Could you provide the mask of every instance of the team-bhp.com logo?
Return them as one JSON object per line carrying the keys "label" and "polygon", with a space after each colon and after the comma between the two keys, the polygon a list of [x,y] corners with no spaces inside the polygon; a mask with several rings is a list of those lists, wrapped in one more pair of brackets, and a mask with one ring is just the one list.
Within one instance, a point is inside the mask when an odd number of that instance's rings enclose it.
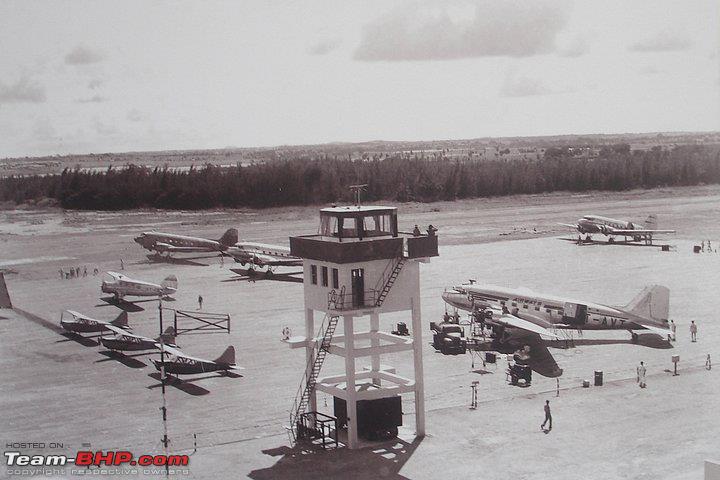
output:
{"label": "team-bhp.com logo", "polygon": [[78,451],[74,458],[66,455],[29,455],[16,451],[6,451],[4,454],[9,474],[17,473],[21,474],[24,470],[28,470],[32,467],[64,467],[70,465],[77,467],[164,467],[186,467],[189,463],[189,455],[141,455],[136,458],[130,451],[111,451],[104,453],[100,451]]}

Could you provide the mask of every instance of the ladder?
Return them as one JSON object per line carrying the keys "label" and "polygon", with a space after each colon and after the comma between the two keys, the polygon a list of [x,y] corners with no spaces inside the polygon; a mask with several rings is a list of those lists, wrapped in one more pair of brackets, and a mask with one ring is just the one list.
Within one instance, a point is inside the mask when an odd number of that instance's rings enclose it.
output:
{"label": "ladder", "polygon": [[291,411],[289,428],[292,435],[292,441],[297,442],[297,422],[306,411],[309,404],[310,398],[315,388],[317,379],[328,351],[335,330],[340,316],[327,313],[322,322],[316,339],[322,336],[322,340],[315,343],[309,364],[312,367],[306,371],[300,385]]}
{"label": "ladder", "polygon": [[376,303],[377,308],[381,306],[386,298],[399,275],[405,262],[405,257],[398,257],[392,261],[395,263],[393,268],[377,298]]}

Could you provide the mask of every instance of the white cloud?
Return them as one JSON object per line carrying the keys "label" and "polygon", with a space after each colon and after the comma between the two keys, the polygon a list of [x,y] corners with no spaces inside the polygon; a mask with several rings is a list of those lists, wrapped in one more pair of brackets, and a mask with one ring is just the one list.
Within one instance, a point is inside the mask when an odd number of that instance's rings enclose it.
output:
{"label": "white cloud", "polygon": [[64,58],[66,64],[71,65],[83,65],[97,63],[104,60],[104,56],[101,52],[82,46],[77,46],[70,52]]}
{"label": "white cloud", "polygon": [[45,89],[41,86],[25,77],[19,79],[16,83],[8,85],[0,82],[0,104],[7,103],[40,103],[45,102],[46,98]]}
{"label": "white cloud", "polygon": [[661,31],[651,36],[646,37],[630,45],[627,50],[638,52],[654,52],[677,51],[688,50],[692,45],[691,39],[686,36],[665,31]]}
{"label": "white cloud", "polygon": [[570,90],[561,90],[549,87],[546,83],[539,79],[513,73],[510,73],[506,75],[503,85],[500,90],[500,95],[504,97],[521,97],[540,96],[562,93],[566,93]]}
{"label": "white cloud", "polygon": [[566,16],[562,8],[564,2],[550,2],[539,0],[522,4],[503,0],[478,0],[468,4],[469,8],[462,16],[456,15],[446,7],[431,8],[415,3],[407,3],[364,26],[361,41],[353,57],[358,60],[375,61],[440,60],[493,56],[525,57],[549,53],[555,50],[555,37],[566,23]]}

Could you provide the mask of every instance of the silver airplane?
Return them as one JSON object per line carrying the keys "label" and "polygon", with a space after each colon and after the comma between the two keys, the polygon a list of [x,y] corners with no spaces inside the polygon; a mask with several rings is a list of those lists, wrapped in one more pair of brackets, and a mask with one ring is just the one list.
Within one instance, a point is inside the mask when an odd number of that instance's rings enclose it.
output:
{"label": "silver airplane", "polygon": [[242,265],[250,264],[249,272],[253,272],[253,267],[267,267],[269,273],[271,273],[273,268],[280,266],[302,266],[303,262],[301,258],[292,255],[288,247],[249,242],[238,242],[233,246],[228,248],[226,253],[234,258],[234,260]]}
{"label": "silver airplane", "polygon": [[608,237],[608,243],[614,243],[614,236],[624,237],[626,242],[629,238],[636,242],[644,241],[648,245],[652,244],[653,236],[657,234],[666,234],[675,233],[675,230],[661,230],[654,228],[657,224],[657,217],[654,215],[650,215],[643,225],[638,225],[628,221],[614,219],[607,217],[592,215],[585,215],[574,224],[560,223],[560,225],[575,229],[581,234],[586,235],[586,240],[591,240],[591,235],[597,233],[602,234]]}
{"label": "silver airplane", "polygon": [[235,364],[235,350],[233,346],[229,346],[219,357],[214,360],[206,360],[190,356],[178,349],[170,346],[164,346],[164,352],[168,357],[164,362],[152,359],[157,371],[161,371],[164,366],[165,373],[178,375],[185,374],[194,374],[218,371],[240,370],[243,369]]}
{"label": "silver airplane", "polygon": [[188,253],[223,252],[238,242],[238,229],[230,228],[217,240],[165,233],[151,231],[142,233],[138,236],[133,240],[147,250],[156,252],[157,254]]}
{"label": "silver airplane", "polygon": [[177,278],[174,274],[167,277],[158,285],[153,283],[140,280],[136,280],[116,272],[106,272],[112,279],[103,281],[101,285],[101,291],[105,293],[112,293],[118,301],[125,296],[148,296],[161,298],[170,296],[177,291],[178,283]]}
{"label": "silver airplane", "polygon": [[169,326],[162,335],[154,339],[131,333],[117,327],[111,326],[108,328],[115,333],[115,336],[102,338],[100,340],[103,346],[113,351],[138,351],[159,349],[161,340],[167,346],[172,346],[176,347],[175,342],[175,331],[173,327]]}
{"label": "silver airplane", "polygon": [[77,333],[101,333],[104,331],[124,331],[129,329],[127,312],[122,312],[115,320],[108,322],[94,319],[85,315],[72,310],[66,310],[61,313],[60,325],[64,330]]}

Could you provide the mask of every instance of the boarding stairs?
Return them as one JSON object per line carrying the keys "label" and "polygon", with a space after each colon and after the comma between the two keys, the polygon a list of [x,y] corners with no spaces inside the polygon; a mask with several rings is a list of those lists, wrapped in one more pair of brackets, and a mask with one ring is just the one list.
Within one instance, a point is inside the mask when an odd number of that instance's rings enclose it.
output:
{"label": "boarding stairs", "polygon": [[404,256],[400,256],[392,259],[388,264],[385,271],[381,277],[380,281],[384,283],[379,291],[376,301],[376,307],[380,307],[384,302],[391,289],[398,277],[403,267],[406,260]]}
{"label": "boarding stairs", "polygon": [[[309,363],[310,367],[306,370],[298,390],[291,412],[289,429],[291,433],[292,441],[297,443],[298,437],[298,426],[306,411],[315,388],[317,379],[329,349],[333,335],[340,316],[327,313],[322,322],[318,332]],[[316,340],[321,337],[321,342]]]}

